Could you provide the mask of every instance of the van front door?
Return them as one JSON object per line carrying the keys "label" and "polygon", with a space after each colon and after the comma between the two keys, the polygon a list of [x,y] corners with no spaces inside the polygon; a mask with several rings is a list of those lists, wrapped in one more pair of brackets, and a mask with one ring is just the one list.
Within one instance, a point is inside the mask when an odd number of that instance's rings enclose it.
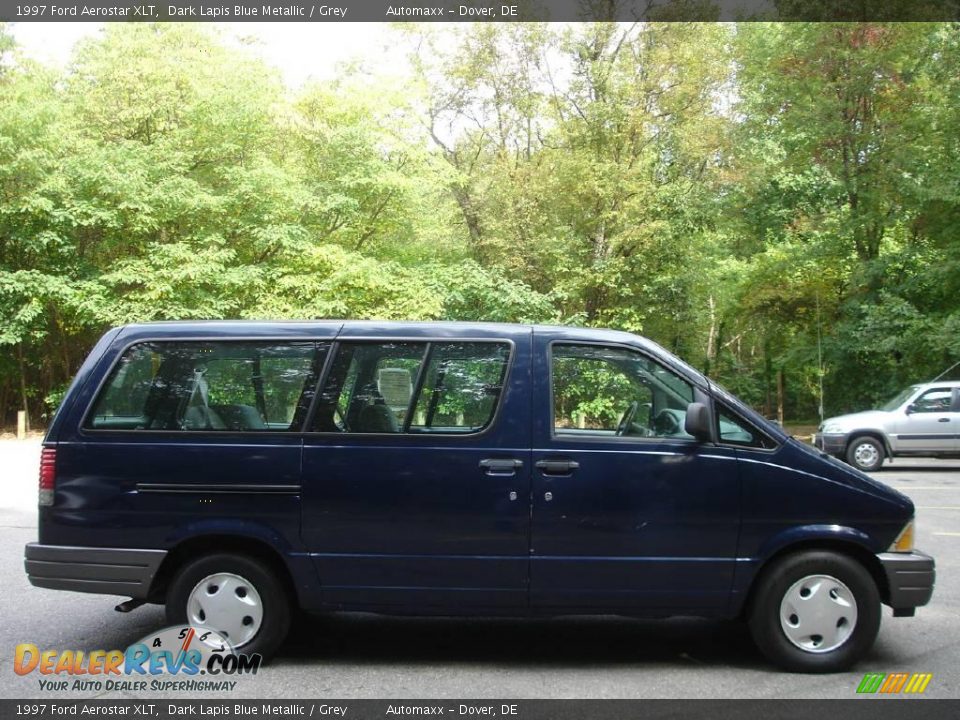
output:
{"label": "van front door", "polygon": [[424,335],[385,339],[355,337],[370,330],[346,327],[338,340],[304,445],[302,534],[319,575],[324,607],[440,609],[450,612],[527,606],[530,468],[530,330],[480,331],[462,339]]}
{"label": "van front door", "polygon": [[631,347],[567,340],[561,331],[536,331],[534,337],[535,368],[533,508],[531,551],[531,606],[541,609],[588,611],[596,610],[669,614],[686,611],[704,614],[723,613],[730,592],[740,518],[740,484],[735,450],[727,447],[699,444],[683,431],[686,406],[705,397],[677,373]]}

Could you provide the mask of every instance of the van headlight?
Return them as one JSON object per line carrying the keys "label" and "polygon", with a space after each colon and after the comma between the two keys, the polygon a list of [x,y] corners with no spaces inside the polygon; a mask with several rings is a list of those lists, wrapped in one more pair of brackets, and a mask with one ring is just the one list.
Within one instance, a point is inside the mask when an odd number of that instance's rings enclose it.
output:
{"label": "van headlight", "polygon": [[915,522],[912,518],[904,527],[887,551],[892,552],[908,552],[912,551],[914,546],[915,526]]}
{"label": "van headlight", "polygon": [[842,425],[835,423],[826,422],[821,425],[820,430],[823,434],[843,434],[844,432]]}

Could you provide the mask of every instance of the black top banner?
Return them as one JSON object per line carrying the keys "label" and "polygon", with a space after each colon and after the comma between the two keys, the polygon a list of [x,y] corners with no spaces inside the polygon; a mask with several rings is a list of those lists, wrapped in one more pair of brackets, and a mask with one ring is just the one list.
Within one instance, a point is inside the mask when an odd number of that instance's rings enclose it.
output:
{"label": "black top banner", "polygon": [[205,22],[215,21],[246,22],[519,22],[542,21],[582,22],[597,21],[777,21],[849,22],[876,21],[952,21],[960,19],[960,0],[495,0],[334,0],[330,3],[276,0],[269,2],[214,0],[159,2],[152,0],[40,0],[36,2],[0,0],[0,21],[59,22],[145,22],[168,21]]}

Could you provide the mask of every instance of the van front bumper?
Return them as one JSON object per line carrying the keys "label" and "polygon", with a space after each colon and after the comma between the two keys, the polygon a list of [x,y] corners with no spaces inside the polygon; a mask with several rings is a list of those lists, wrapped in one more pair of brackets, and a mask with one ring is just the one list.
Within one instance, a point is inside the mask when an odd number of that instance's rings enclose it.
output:
{"label": "van front bumper", "polygon": [[935,583],[935,563],[932,557],[919,551],[882,553],[877,555],[886,575],[889,594],[886,604],[893,608],[895,615],[904,616],[914,615],[913,610],[917,607],[925,605],[930,601]]}
{"label": "van front bumper", "polygon": [[133,549],[42,545],[38,543],[30,543],[25,546],[25,567],[30,583],[37,587],[92,593],[128,596],[137,599],[147,599],[153,578],[167,553],[163,550]]}

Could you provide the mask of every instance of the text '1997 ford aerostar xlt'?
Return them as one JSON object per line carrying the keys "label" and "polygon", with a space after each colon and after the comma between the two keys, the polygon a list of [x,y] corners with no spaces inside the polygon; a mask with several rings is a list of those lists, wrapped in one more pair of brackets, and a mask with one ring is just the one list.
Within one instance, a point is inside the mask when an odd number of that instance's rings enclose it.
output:
{"label": "text '1997 ford aerostar xlt'", "polygon": [[883,602],[898,616],[912,616],[933,594],[934,561],[913,548],[914,506],[906,496],[783,433],[711,380],[655,344],[626,332],[527,325],[313,321],[309,322],[170,322],[126,326],[107,331],[83,364],[50,427],[41,453],[39,541],[26,546],[26,570],[34,586],[130,597],[124,608],[144,602],[165,603],[169,620],[220,632],[237,652],[271,654],[286,637],[293,608],[433,615],[556,615],[581,613],[658,617],[681,615],[746,619],[759,649],[785,669],[833,672],[850,666],[870,648],[878,632]]}

